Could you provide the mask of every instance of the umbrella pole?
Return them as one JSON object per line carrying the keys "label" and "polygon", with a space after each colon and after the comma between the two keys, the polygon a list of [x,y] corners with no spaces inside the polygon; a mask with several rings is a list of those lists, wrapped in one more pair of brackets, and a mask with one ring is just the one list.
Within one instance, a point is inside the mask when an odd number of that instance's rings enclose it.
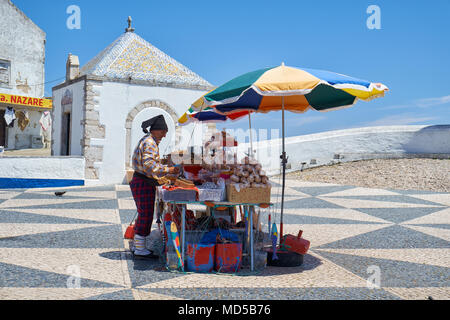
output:
{"label": "umbrella pole", "polygon": [[250,148],[249,157],[252,158],[253,158],[253,152],[252,135],[251,120],[250,111],[248,115],[249,120],[249,124],[250,136]]}
{"label": "umbrella pole", "polygon": [[282,191],[281,204],[280,225],[280,246],[281,244],[281,240],[283,236],[283,214],[284,203],[285,181],[285,177],[286,165],[287,161],[285,149],[285,119],[284,112],[285,114],[284,105],[284,96],[282,96],[282,153],[281,157],[282,161]]}

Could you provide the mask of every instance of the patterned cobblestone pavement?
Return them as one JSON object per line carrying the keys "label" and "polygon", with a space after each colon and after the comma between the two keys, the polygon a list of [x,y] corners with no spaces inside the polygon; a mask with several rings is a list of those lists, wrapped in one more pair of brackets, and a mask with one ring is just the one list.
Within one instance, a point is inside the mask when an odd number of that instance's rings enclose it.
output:
{"label": "patterned cobblestone pavement", "polygon": [[[60,198],[54,195],[55,189],[0,190],[0,299],[99,299],[103,300],[162,299],[235,299],[239,300],[266,299],[425,299],[432,298],[450,300],[450,194],[425,191],[387,190],[287,180],[284,233],[296,234],[300,228],[304,231],[302,236],[311,241],[311,247],[301,267],[291,268],[267,267],[256,272],[239,272],[233,275],[167,272],[160,261],[148,261],[134,260],[128,250],[128,241],[123,239],[123,232],[135,213],[135,205],[128,185],[65,188],[66,194]],[[279,206],[281,188],[275,184],[272,193],[272,201]],[[379,274],[380,288],[370,288],[366,282]],[[272,216],[279,221],[279,217],[274,209]],[[267,219],[267,212],[262,212],[262,220]]]}

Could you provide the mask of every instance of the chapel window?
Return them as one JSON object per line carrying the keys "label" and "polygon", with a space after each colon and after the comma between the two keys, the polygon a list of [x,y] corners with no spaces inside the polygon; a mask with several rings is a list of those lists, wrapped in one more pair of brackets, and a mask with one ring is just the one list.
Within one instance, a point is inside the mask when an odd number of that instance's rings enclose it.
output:
{"label": "chapel window", "polygon": [[0,60],[0,85],[10,85],[10,73],[11,65],[10,61],[6,60]]}

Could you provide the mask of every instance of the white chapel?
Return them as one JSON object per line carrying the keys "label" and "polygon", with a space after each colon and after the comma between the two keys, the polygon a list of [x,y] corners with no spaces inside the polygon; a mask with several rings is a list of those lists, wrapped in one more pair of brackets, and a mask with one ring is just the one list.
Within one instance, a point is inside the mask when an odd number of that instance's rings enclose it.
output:
{"label": "white chapel", "polygon": [[[81,68],[77,55],[69,54],[66,66],[66,81],[53,88],[53,101],[52,156],[81,156],[85,158],[85,185],[122,183],[126,181],[126,172],[130,167],[132,153],[138,141],[143,135],[140,123],[159,114],[163,114],[169,128],[167,136],[159,145],[161,156],[178,147],[180,135],[184,139],[186,135],[174,134],[181,129],[176,127],[177,121],[195,100],[214,88],[211,84],[143,39],[134,32],[129,18],[128,27],[121,36]],[[184,132],[190,132],[194,136],[201,136],[205,129],[204,125],[192,124],[183,128]]]}

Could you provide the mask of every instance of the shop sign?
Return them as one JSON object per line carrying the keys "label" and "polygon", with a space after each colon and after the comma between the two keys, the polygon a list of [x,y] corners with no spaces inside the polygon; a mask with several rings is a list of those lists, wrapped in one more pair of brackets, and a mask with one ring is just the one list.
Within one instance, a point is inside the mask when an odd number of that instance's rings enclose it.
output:
{"label": "shop sign", "polygon": [[0,103],[4,103],[14,105],[28,106],[29,107],[44,108],[51,109],[52,107],[52,100],[50,99],[38,98],[6,94],[0,93]]}

